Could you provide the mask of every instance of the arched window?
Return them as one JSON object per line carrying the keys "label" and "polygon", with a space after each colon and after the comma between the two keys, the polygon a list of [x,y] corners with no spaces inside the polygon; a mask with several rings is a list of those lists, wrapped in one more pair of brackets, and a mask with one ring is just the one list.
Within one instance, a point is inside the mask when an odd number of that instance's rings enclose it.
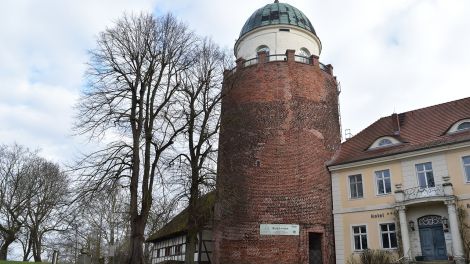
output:
{"label": "arched window", "polygon": [[393,143],[390,139],[386,138],[383,138],[385,139],[381,139],[378,143],[378,146],[384,146],[393,144]]}
{"label": "arched window", "polygon": [[393,146],[401,143],[399,140],[393,137],[389,136],[384,136],[377,139],[373,142],[369,148],[370,149],[372,149],[384,147]]}
{"label": "arched window", "polygon": [[264,45],[260,45],[256,50],[257,55],[260,52],[266,52],[266,55],[269,56],[269,52],[270,50],[268,46]]}
{"label": "arched window", "polygon": [[450,128],[447,133],[451,133],[458,132],[466,130],[470,130],[470,119],[467,118],[459,121],[453,124]]}
{"label": "arched window", "polygon": [[458,131],[463,130],[470,129],[470,121],[466,121],[468,122],[464,122],[458,125],[457,129]]}
{"label": "arched window", "polygon": [[311,55],[308,49],[304,48],[301,48],[300,51],[300,56],[306,57],[310,57]]}

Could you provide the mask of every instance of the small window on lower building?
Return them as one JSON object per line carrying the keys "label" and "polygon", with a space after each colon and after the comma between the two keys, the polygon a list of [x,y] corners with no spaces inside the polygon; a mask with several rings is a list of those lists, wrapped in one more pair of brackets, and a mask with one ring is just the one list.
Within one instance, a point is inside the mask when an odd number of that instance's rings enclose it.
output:
{"label": "small window on lower building", "polygon": [[465,178],[467,183],[470,183],[470,156],[464,156],[466,157],[462,157],[463,166],[464,168]]}
{"label": "small window on lower building", "polygon": [[392,249],[397,248],[397,241],[395,223],[389,223],[385,224],[380,224],[381,235],[382,241],[382,248],[387,249]]}
{"label": "small window on lower building", "polygon": [[377,194],[379,195],[390,194],[391,192],[391,186],[390,171],[388,170],[382,170],[380,171],[375,171],[376,180],[377,188]]}
{"label": "small window on lower building", "polygon": [[367,236],[367,230],[366,225],[361,225],[359,226],[354,226],[352,227],[353,233],[354,246],[354,250],[363,250],[368,249]]}
{"label": "small window on lower building", "polygon": [[181,255],[182,254],[182,250],[180,249],[182,249],[182,245],[176,245],[175,248],[175,255]]}
{"label": "small window on lower building", "polygon": [[427,163],[416,164],[415,166],[418,179],[418,181],[419,187],[424,188],[435,187],[434,177],[433,174],[432,163],[430,162],[425,162]]}
{"label": "small window on lower building", "polygon": [[170,256],[171,252],[170,254],[171,250],[171,247],[166,247],[165,250],[165,255],[163,256]]}
{"label": "small window on lower building", "polygon": [[351,199],[362,198],[363,198],[363,194],[362,175],[360,174],[356,175],[350,175],[349,177],[350,197]]}

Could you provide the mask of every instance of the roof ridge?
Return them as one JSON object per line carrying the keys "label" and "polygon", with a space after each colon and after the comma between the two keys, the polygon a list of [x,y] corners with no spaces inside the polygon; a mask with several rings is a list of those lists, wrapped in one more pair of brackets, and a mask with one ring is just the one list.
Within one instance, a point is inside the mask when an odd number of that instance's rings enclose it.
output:
{"label": "roof ridge", "polygon": [[397,115],[404,114],[415,112],[422,111],[426,109],[428,109],[442,107],[443,105],[455,103],[460,101],[469,100],[470,100],[470,97],[466,97],[464,98],[463,98],[446,102],[433,105],[429,105],[424,107],[415,109],[400,113]]}

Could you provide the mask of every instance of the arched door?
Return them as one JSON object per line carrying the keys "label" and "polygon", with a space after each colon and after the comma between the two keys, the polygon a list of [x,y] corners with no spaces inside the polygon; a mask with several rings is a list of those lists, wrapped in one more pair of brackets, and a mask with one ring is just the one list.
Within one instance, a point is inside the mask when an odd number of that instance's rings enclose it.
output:
{"label": "arched door", "polygon": [[418,219],[419,232],[422,254],[426,260],[446,260],[447,256],[445,240],[443,228],[442,223],[442,217],[435,215],[427,215],[429,216],[424,216]]}

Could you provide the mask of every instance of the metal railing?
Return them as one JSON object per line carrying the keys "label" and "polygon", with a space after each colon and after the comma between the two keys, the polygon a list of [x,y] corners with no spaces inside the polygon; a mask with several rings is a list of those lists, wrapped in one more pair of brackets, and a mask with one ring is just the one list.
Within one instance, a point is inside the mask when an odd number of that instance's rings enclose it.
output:
{"label": "metal railing", "polygon": [[[230,75],[234,74],[237,70],[237,68],[243,68],[258,64],[259,63],[259,59],[260,58],[256,57],[251,59],[243,61],[241,65],[232,69],[227,71],[225,74]],[[285,61],[289,60],[286,54],[273,54],[275,55],[270,55],[266,56],[266,62]],[[306,57],[298,55],[295,55],[294,58],[295,61],[300,63],[312,65],[313,63],[312,59],[310,57]],[[327,73],[331,74],[329,67],[323,64],[324,63],[319,63],[319,65],[320,69]]]}
{"label": "metal railing", "polygon": [[429,187],[416,187],[408,189],[403,190],[404,196],[404,200],[412,200],[422,198],[437,197],[441,197],[445,196],[444,189],[442,185],[437,185],[439,186]]}
{"label": "metal railing", "polygon": [[283,54],[273,54],[275,55],[271,55],[267,56],[267,60],[268,62],[277,61],[287,61],[287,55]]}
{"label": "metal railing", "polygon": [[258,57],[257,57],[255,58],[254,58],[247,60],[243,62],[243,67],[247,67],[253,65],[258,64]]}
{"label": "metal railing", "polygon": [[312,62],[311,58],[299,55],[295,55],[294,59],[295,59],[296,62],[300,62],[306,64],[312,64]]}

